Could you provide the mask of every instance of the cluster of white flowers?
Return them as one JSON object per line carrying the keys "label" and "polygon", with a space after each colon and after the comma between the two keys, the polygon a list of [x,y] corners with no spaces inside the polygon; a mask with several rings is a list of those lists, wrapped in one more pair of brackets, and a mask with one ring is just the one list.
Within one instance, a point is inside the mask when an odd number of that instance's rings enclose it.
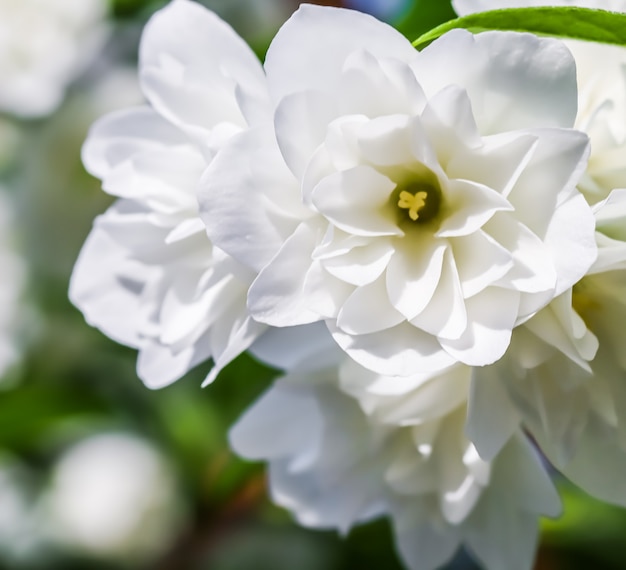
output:
{"label": "cluster of white flowers", "polygon": [[[570,479],[601,499],[626,506],[626,391],[623,387],[626,245],[626,133],[623,128],[626,105],[622,49],[575,44],[572,51],[558,40],[508,32],[450,32],[419,52],[396,30],[359,12],[304,5],[279,29],[263,65],[228,25],[191,0],[174,0],[147,23],[140,50],[140,80],[148,105],[103,117],[92,129],[84,148],[84,164],[118,200],[96,222],[76,264],[69,295],[91,323],[113,338],[139,350],[138,373],[149,387],[171,384],[202,360],[215,361],[206,383],[244,350],[286,372],[231,430],[231,444],[242,456],[269,462],[271,495],[305,526],[346,530],[382,514],[391,518],[400,556],[410,570],[431,570],[448,561],[462,544],[489,570],[528,570],[533,564],[539,516],[558,516],[561,506],[537,448]],[[583,64],[588,49],[608,49],[615,71]],[[458,0],[458,11],[478,11],[480,2]]]}
{"label": "cluster of white flowers", "polygon": [[0,111],[24,117],[38,117],[48,114],[60,104],[67,86],[90,60],[96,49],[101,45],[106,33],[105,17],[107,12],[107,0],[0,0],[0,96]]}

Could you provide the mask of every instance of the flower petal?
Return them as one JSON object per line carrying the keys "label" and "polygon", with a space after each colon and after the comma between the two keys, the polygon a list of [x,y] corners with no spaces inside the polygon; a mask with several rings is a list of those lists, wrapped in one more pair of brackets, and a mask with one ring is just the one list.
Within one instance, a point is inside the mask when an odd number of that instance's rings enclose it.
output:
{"label": "flower petal", "polygon": [[455,359],[445,352],[433,337],[406,323],[378,332],[370,334],[353,336],[345,333],[329,321],[328,326],[335,340],[349,356],[366,368],[387,376],[408,376],[422,372],[430,372],[442,369],[454,363]]}
{"label": "flower petal", "polygon": [[[457,85],[466,90],[472,103],[474,117],[482,135],[512,130],[536,127],[571,127],[576,117],[577,105],[576,72],[574,60],[568,49],[558,40],[508,32],[485,32],[475,36],[464,30],[453,30],[435,41],[422,51],[418,60],[413,64],[418,80],[429,97],[449,85]],[[455,54],[454,58],[448,57],[451,53]]]}
{"label": "flower petal", "polygon": [[517,318],[520,294],[516,291],[507,290],[496,287],[489,287],[482,292],[467,300],[466,305],[468,326],[466,331],[458,340],[454,339],[439,338],[441,344],[448,354],[461,362],[469,365],[480,366],[491,364],[503,356],[510,343],[511,332]]}
{"label": "flower petal", "polygon": [[277,254],[259,274],[251,286],[248,295],[248,305],[253,317],[261,322],[276,326],[291,326],[311,323],[337,314],[341,305],[354,287],[345,284],[333,277],[324,270],[320,261],[311,259],[316,242],[316,230],[302,223],[285,242]]}
{"label": "flower petal", "polygon": [[356,235],[373,236],[402,235],[402,231],[396,224],[389,207],[389,198],[396,184],[373,168],[363,164],[347,171],[336,173],[325,178],[318,184],[313,193],[313,203],[320,212],[342,230]]}
{"label": "flower petal", "polygon": [[252,129],[233,137],[217,155],[202,176],[198,191],[200,214],[212,242],[239,261],[257,271],[261,270],[273,257],[286,239],[295,229],[301,217],[311,215],[300,205],[298,185],[284,163],[269,129]]}
{"label": "flower petal", "polygon": [[393,28],[368,15],[354,11],[302,4],[277,33],[268,50],[265,62],[271,96],[276,102],[292,92],[312,90],[325,90],[330,93],[337,93],[345,60],[352,53],[358,50],[366,50],[376,58],[389,57],[409,62],[416,58],[416,52],[408,40]]}
{"label": "flower petal", "polygon": [[250,48],[226,23],[197,3],[186,0],[176,0],[154,15],[145,27],[140,47],[140,75],[143,91],[153,107],[163,116],[178,126],[194,131],[201,129],[210,129],[218,123],[226,121],[242,125],[246,122],[239,103],[242,99],[244,109],[267,106],[264,112],[250,112],[249,120],[265,115],[265,121],[271,118],[267,97],[264,74],[260,63]]}
{"label": "flower petal", "polygon": [[372,333],[393,327],[405,321],[405,317],[393,308],[388,299],[384,277],[380,277],[375,281],[367,285],[357,287],[343,305],[337,317],[336,326],[345,333],[359,335]]}
{"label": "flower petal", "polygon": [[387,292],[389,299],[396,310],[400,312],[409,320],[413,318],[423,310],[431,300],[441,278],[443,260],[447,245],[444,240],[429,239],[428,237],[422,238],[421,233],[400,239],[395,240],[395,252],[389,263],[386,274]]}

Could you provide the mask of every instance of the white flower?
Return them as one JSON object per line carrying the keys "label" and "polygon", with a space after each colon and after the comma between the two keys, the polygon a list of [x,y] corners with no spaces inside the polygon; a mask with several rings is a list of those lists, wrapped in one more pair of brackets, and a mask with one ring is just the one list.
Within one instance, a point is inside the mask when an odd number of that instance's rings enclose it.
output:
{"label": "white flower", "polygon": [[67,450],[54,467],[50,486],[46,491],[40,506],[42,522],[53,539],[64,546],[69,546],[96,556],[140,561],[162,553],[170,545],[177,534],[182,520],[181,499],[171,467],[156,449],[146,442],[136,437],[124,434],[104,433],[84,439]]}
{"label": "white flower", "polygon": [[254,274],[209,242],[198,214],[196,186],[204,169],[230,136],[264,120],[267,96],[263,71],[255,55],[227,24],[199,5],[185,0],[176,0],[149,20],[140,47],[140,77],[142,90],[151,105],[114,113],[97,122],[84,145],[83,160],[88,170],[103,180],[103,189],[121,198],[98,220],[80,255],[71,280],[70,296],[89,322],[117,341],[139,349],[138,373],[148,386],[159,387],[176,380],[196,364],[212,357],[215,363],[209,381],[265,329],[248,317],[245,293]]}
{"label": "white flower", "polygon": [[230,441],[236,451],[247,458],[269,461],[270,488],[274,502],[292,511],[301,524],[315,528],[332,528],[345,533],[354,525],[386,514],[391,518],[398,550],[407,567],[413,570],[433,570],[448,561],[461,544],[465,544],[487,570],[529,570],[535,555],[538,514],[557,515],[560,509],[560,502],[538,458],[520,431],[491,464],[482,460],[463,432],[466,402],[472,369],[458,364],[443,373],[400,378],[381,377],[344,358],[342,366],[307,372],[294,371],[281,379],[247,411],[231,431]]}
{"label": "white flower", "polygon": [[0,324],[0,378],[16,360],[20,353],[18,341],[18,326],[22,292],[24,284],[25,270],[23,259],[16,253],[13,226],[13,210],[4,189],[0,185]]}
{"label": "white flower", "polygon": [[419,53],[398,32],[364,14],[304,5],[282,28],[270,46],[264,67],[274,107],[274,131],[261,127],[232,138],[206,172],[201,191],[201,214],[214,243],[259,274],[249,290],[248,305],[255,320],[282,327],[324,320],[339,345],[359,363],[382,374],[403,375],[442,369],[456,361],[483,366],[503,356],[514,328],[578,281],[596,257],[592,213],[575,186],[585,166],[587,139],[571,129],[576,113],[575,67],[568,51],[557,41],[520,34],[451,32]]}
{"label": "white flower", "polygon": [[24,117],[38,117],[52,112],[61,102],[66,88],[90,60],[102,43],[106,35],[106,22],[107,2],[103,0],[0,0],[0,106],[0,110]]}

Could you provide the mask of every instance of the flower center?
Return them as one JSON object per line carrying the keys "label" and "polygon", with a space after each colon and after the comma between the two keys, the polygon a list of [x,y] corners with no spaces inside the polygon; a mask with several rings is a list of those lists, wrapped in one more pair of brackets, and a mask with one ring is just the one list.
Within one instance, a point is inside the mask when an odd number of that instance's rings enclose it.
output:
{"label": "flower center", "polygon": [[436,182],[424,181],[411,181],[400,186],[395,194],[397,200],[396,204],[405,219],[408,217],[412,223],[422,224],[430,221],[437,215],[440,209],[441,196],[441,192]]}
{"label": "flower center", "polygon": [[413,221],[417,221],[419,217],[419,211],[425,206],[428,193],[424,191],[418,191],[417,193],[413,194],[407,191],[401,191],[398,203],[399,208],[408,209],[409,216]]}

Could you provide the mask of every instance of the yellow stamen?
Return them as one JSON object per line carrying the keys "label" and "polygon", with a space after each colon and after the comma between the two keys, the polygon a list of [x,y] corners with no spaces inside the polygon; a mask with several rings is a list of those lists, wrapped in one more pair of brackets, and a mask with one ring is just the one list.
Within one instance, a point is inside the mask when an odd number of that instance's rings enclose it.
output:
{"label": "yellow stamen", "polygon": [[415,222],[419,217],[419,211],[426,205],[427,192],[423,191],[419,191],[414,194],[407,191],[402,191],[399,196],[398,207],[409,210],[409,217]]}

